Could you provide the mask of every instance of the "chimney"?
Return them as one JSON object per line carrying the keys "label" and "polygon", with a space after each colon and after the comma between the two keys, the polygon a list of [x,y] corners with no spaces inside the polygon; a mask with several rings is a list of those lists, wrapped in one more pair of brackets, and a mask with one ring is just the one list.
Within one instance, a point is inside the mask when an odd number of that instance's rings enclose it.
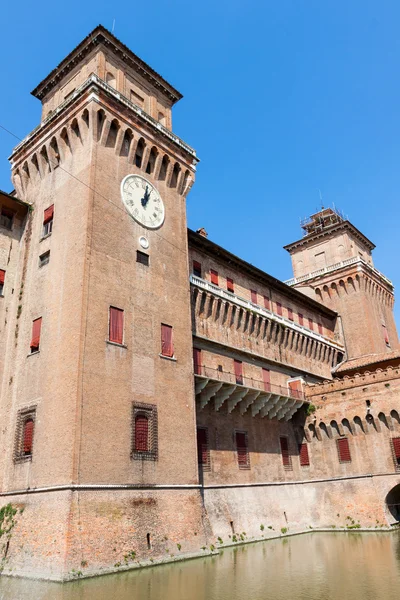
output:
{"label": "chimney", "polygon": [[196,232],[197,233],[202,236],[206,238],[208,237],[208,233],[206,232],[205,228],[202,227],[202,228],[197,229]]}

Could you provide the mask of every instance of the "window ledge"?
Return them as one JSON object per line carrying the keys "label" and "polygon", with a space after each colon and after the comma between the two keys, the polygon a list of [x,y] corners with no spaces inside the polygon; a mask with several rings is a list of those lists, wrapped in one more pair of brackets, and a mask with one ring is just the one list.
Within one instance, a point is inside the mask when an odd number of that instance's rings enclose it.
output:
{"label": "window ledge", "polygon": [[160,353],[159,356],[159,357],[164,359],[167,360],[174,362],[177,362],[177,358],[176,360],[175,356],[171,357],[166,356]]}
{"label": "window ledge", "polygon": [[41,237],[39,241],[39,243],[49,238],[52,234],[52,232],[46,235]]}
{"label": "window ledge", "polygon": [[40,350],[39,350],[32,352],[27,355],[27,357],[29,357],[35,355],[40,354]]}
{"label": "window ledge", "polygon": [[128,348],[127,345],[123,344],[122,344],[108,340],[106,340],[106,344],[123,348],[127,349]]}

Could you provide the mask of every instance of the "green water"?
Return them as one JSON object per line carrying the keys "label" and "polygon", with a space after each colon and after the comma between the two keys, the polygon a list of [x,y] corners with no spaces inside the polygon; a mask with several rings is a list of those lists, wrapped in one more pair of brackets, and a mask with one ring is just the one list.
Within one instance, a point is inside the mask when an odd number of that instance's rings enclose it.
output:
{"label": "green water", "polygon": [[0,581],[0,600],[232,600],[400,600],[400,533],[315,533],[223,550],[219,556],[205,558],[65,584],[49,583],[3,577]]}

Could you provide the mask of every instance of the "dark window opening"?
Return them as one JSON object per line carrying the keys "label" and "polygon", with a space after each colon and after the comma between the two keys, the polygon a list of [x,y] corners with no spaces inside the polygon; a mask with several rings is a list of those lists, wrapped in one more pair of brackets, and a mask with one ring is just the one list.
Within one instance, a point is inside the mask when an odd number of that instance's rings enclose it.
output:
{"label": "dark window opening", "polygon": [[197,427],[197,444],[198,464],[205,468],[210,467],[209,442],[208,444],[208,432],[207,428],[201,427]]}
{"label": "dark window opening", "polygon": [[197,261],[193,261],[193,275],[200,278],[202,277],[202,270],[201,263]]}
{"label": "dark window opening", "polygon": [[145,147],[145,143],[143,138],[141,138],[138,143],[136,150],[135,157],[135,163],[136,167],[141,168],[142,164],[142,161]]}
{"label": "dark window opening", "polygon": [[143,252],[138,250],[137,253],[137,258],[136,260],[137,262],[146,266],[149,266],[149,255]]}
{"label": "dark window opening", "polygon": [[289,453],[288,437],[280,437],[280,444],[282,460],[283,465],[285,470],[292,470],[292,464],[291,457]]}
{"label": "dark window opening", "polygon": [[247,432],[236,432],[235,436],[237,455],[238,465],[240,469],[246,469],[250,468],[250,463],[249,458],[247,438]]}
{"label": "dark window opening", "polygon": [[5,207],[4,206],[1,210],[0,221],[0,225],[5,228],[9,230],[11,230],[13,224],[14,212]]}
{"label": "dark window opening", "polygon": [[39,267],[42,267],[48,264],[50,260],[50,250],[46,252],[39,256]]}
{"label": "dark window opening", "polygon": [[234,282],[232,278],[228,278],[228,276],[226,280],[227,282],[227,290],[232,293],[234,293]]}
{"label": "dark window opening", "polygon": [[146,537],[147,543],[147,548],[150,549],[151,549],[151,538],[150,533],[147,533]]}

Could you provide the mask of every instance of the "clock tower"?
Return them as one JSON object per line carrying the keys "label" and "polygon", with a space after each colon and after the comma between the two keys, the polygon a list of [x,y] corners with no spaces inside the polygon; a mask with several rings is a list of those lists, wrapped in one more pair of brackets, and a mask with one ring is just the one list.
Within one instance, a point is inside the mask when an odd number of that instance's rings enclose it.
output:
{"label": "clock tower", "polygon": [[[196,152],[172,132],[171,108],[181,97],[179,92],[105,29],[99,25],[32,92],[43,105],[41,124],[12,152],[12,175],[17,196],[33,207],[24,239],[23,258],[16,287],[19,295],[10,310],[19,323],[10,355],[5,363],[3,413],[11,416],[2,437],[2,492],[24,491],[24,562],[26,568],[52,578],[61,578],[81,564],[95,572],[121,562],[132,551],[145,560],[169,551],[169,546],[187,538],[186,530],[197,532],[196,550],[205,542],[202,509],[197,472],[187,235],[185,199],[195,178]],[[29,457],[16,453],[14,419],[28,409],[35,423],[33,451]],[[41,528],[32,539],[31,528],[40,521]],[[36,327],[36,340],[29,345],[32,327]],[[184,552],[193,551],[189,542]]]}

